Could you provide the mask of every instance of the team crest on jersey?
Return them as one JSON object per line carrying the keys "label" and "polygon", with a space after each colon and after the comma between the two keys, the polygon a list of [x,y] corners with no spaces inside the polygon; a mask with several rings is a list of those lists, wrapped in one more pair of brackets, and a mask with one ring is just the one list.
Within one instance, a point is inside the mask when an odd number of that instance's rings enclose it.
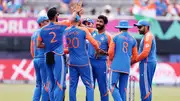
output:
{"label": "team crest on jersey", "polygon": [[104,37],[101,37],[102,42],[104,39]]}

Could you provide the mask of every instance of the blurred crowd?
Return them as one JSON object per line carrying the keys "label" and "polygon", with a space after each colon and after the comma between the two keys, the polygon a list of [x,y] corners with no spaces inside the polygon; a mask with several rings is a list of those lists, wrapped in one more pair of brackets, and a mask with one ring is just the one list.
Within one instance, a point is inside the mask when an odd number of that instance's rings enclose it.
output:
{"label": "blurred crowd", "polygon": [[139,14],[153,17],[158,16],[180,16],[180,6],[179,2],[176,1],[178,0],[134,0],[134,4],[135,3],[133,7],[131,9],[132,14]]}
{"label": "blurred crowd", "polygon": [[[112,18],[114,18],[118,16],[127,15],[132,15],[136,14],[141,15],[152,17],[161,16],[180,16],[180,2],[179,4],[178,0],[133,0],[133,5],[125,8],[120,6],[120,7],[115,8],[110,5],[105,5],[102,8],[101,12],[97,11],[100,9],[98,8],[93,8],[92,6],[91,10],[89,10],[88,14],[93,15],[99,14],[99,13],[107,16],[111,19]],[[48,9],[48,6],[47,6],[40,10],[33,7],[31,7],[28,9],[24,9],[24,4],[27,3],[28,0],[0,0],[0,14],[8,14],[10,13],[14,15],[26,16],[31,17],[39,15],[44,15]],[[62,14],[70,14],[70,7],[73,2],[77,0],[60,0],[58,6],[59,7]],[[86,9],[88,5],[89,4],[83,4],[84,8]]]}

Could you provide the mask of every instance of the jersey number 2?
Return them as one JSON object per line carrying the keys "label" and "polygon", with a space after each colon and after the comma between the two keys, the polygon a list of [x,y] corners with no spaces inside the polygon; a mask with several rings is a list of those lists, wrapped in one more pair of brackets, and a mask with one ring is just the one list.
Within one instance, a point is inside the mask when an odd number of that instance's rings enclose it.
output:
{"label": "jersey number 2", "polygon": [[128,51],[128,43],[127,42],[123,42],[123,46],[122,51],[125,53],[129,52]]}
{"label": "jersey number 2", "polygon": [[57,42],[57,40],[55,40],[56,36],[56,34],[57,33],[53,32],[48,33],[53,35],[53,38],[51,39],[51,43]]}

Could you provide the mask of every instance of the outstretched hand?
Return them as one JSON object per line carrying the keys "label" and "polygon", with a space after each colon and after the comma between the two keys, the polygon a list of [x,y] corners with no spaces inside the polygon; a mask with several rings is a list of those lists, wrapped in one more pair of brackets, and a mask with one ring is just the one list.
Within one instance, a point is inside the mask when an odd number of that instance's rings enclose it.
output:
{"label": "outstretched hand", "polygon": [[80,1],[76,3],[72,3],[70,6],[71,11],[74,12],[80,13],[82,10],[82,0],[78,0]]}

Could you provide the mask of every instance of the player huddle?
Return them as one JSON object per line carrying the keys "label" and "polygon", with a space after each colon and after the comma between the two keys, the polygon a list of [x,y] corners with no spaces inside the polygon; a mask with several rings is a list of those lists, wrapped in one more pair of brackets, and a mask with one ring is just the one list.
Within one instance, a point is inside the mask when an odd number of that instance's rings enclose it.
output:
{"label": "player huddle", "polygon": [[[108,22],[108,17],[101,15],[97,17],[96,24],[96,28],[93,28],[94,22],[92,19],[88,18],[81,20],[81,15],[82,9],[77,7],[73,11],[73,13],[70,19],[61,21],[58,21],[58,17],[59,13],[55,7],[52,8],[47,11],[47,17],[39,17],[37,21],[40,27],[32,36],[31,41],[31,53],[34,59],[34,64],[36,75],[36,85],[33,97],[33,101],[40,101],[40,97],[42,101],[64,101],[65,96],[66,84],[66,74],[67,68],[69,71],[70,76],[69,93],[69,101],[76,101],[76,92],[78,84],[79,78],[81,76],[82,81],[86,88],[86,101],[94,101],[94,90],[96,81],[97,81],[99,90],[100,91],[101,101],[109,101],[109,90],[113,97],[114,101],[126,101],[126,92],[130,70],[131,65],[139,61],[140,61],[140,81],[141,101],[151,101],[152,95],[152,90],[151,86],[154,73],[156,66],[156,45],[155,40],[152,34],[149,30],[150,25],[148,21],[141,20],[136,24],[134,25],[138,27],[140,34],[144,35],[139,46],[139,55],[138,53],[136,40],[128,33],[128,28],[131,28],[133,26],[129,26],[128,21],[124,20],[120,21],[119,25],[114,27],[120,30],[117,34],[112,37],[107,31],[105,26]],[[68,68],[65,63],[64,54],[69,54]],[[68,47],[64,47],[63,38],[64,36]],[[111,61],[111,64],[108,68],[107,63],[107,62]],[[110,75],[108,81],[107,77],[108,73]]]}

